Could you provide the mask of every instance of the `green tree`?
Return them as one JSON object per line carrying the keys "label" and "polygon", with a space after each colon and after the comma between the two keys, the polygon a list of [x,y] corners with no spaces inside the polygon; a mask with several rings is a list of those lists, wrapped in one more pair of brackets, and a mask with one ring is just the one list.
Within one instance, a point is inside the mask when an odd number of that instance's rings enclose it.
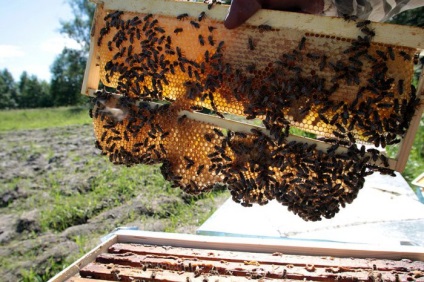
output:
{"label": "green tree", "polygon": [[19,99],[18,103],[20,108],[30,108],[47,107],[52,106],[51,98],[50,97],[49,85],[46,81],[41,81],[34,75],[29,76],[25,70],[21,75],[20,80],[18,84],[19,95]]}
{"label": "green tree", "polygon": [[88,0],[67,0],[70,6],[74,15],[73,19],[69,21],[62,21],[61,23],[62,27],[60,31],[61,33],[66,35],[70,38],[78,42],[81,46],[82,50],[88,53],[90,44],[90,35],[91,25],[93,18],[95,9],[95,5]]}
{"label": "green tree", "polygon": [[82,51],[78,50],[64,48],[61,54],[55,60],[51,68],[52,76],[50,91],[52,95],[53,102],[55,106],[65,106],[81,104],[84,100],[84,98],[80,92],[84,74],[84,68],[87,60]]}
{"label": "green tree", "polygon": [[74,16],[73,20],[61,22],[62,27],[60,32],[79,43],[82,48],[78,50],[74,49],[64,48],[61,54],[57,56],[51,68],[52,77],[50,90],[53,100],[55,106],[75,105],[83,103],[86,99],[80,93],[84,75],[85,67],[87,60],[90,43],[90,37],[91,23],[94,15],[95,5],[87,0],[67,0],[73,12]]}
{"label": "green tree", "polygon": [[7,69],[3,69],[5,70],[0,71],[0,109],[8,109],[15,108],[18,106],[17,87],[12,75]]}

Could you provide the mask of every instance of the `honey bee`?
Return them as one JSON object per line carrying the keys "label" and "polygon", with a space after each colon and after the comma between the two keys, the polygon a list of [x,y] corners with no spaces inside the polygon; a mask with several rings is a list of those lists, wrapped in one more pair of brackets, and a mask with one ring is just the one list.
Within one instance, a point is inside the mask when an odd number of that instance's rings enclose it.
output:
{"label": "honey bee", "polygon": [[182,72],[186,72],[186,70],[184,65],[181,61],[179,64],[179,66]]}
{"label": "honey bee", "polygon": [[369,20],[363,20],[365,21],[361,21],[356,24],[356,27],[360,28],[370,24],[372,22]]}
{"label": "honey bee", "polygon": [[298,48],[301,52],[302,49],[303,51],[304,45],[305,47],[306,37],[302,37],[301,41],[299,43]]}
{"label": "honey bee", "polygon": [[193,160],[186,156],[184,156],[184,160],[188,163],[187,164],[185,169],[187,170],[191,168],[194,164],[195,162]]}
{"label": "honey bee", "polygon": [[405,61],[409,61],[411,60],[411,56],[404,51],[403,50],[399,52],[399,55],[402,56]]}
{"label": "honey bee", "polygon": [[247,135],[246,134],[242,132],[237,132],[237,130],[234,134],[239,137],[243,138],[247,138]]}
{"label": "honey bee", "polygon": [[249,36],[248,41],[248,45],[250,50],[252,51],[256,48],[255,47],[252,37]]}
{"label": "honey bee", "polygon": [[208,28],[209,32],[213,32],[214,28],[215,29],[217,28],[213,26],[208,26]]}
{"label": "honey bee", "polygon": [[385,155],[381,154],[380,153],[380,158],[383,163],[383,164],[385,167],[389,167],[390,166],[388,160],[388,159]]}
{"label": "honey bee", "polygon": [[327,63],[327,56],[325,55],[324,54],[321,58],[321,60],[319,66],[320,71],[322,71],[325,67]]}
{"label": "honey bee", "polygon": [[218,45],[216,53],[217,52],[218,53],[222,50],[224,43],[224,41],[220,41]]}
{"label": "honey bee", "polygon": [[396,59],[395,58],[395,55],[392,47],[389,46],[387,49],[389,54],[389,56],[391,59],[392,60]]}
{"label": "honey bee", "polygon": [[338,138],[344,139],[347,137],[345,135],[337,131],[333,131],[332,133],[334,133],[332,134]]}
{"label": "honey bee", "polygon": [[250,64],[246,67],[246,71],[252,73],[250,72],[254,72],[256,68],[256,66],[253,62],[252,64]]}
{"label": "honey bee", "polygon": [[214,46],[215,43],[212,35],[209,35],[208,37],[208,41],[211,46]]}
{"label": "honey bee", "polygon": [[168,131],[169,132],[164,132],[161,136],[160,135],[161,139],[166,138],[168,135],[169,137],[170,132]]}
{"label": "honey bee", "polygon": [[224,135],[221,130],[217,129],[218,128],[213,128],[213,130],[218,136],[223,137],[224,137]]}
{"label": "honey bee", "polygon": [[203,11],[199,14],[198,19],[199,22],[203,20],[205,16],[205,12]]}
{"label": "honey bee", "polygon": [[353,15],[343,14],[343,19],[349,22],[351,21],[355,21],[359,18],[355,15]]}
{"label": "honey bee", "polygon": [[189,64],[187,71],[188,69],[188,74],[191,79],[192,77],[192,68]]}
{"label": "honey bee", "polygon": [[191,110],[200,112],[203,111],[203,107],[201,106],[191,106],[190,108]]}
{"label": "honey bee", "polygon": [[178,123],[181,124],[187,117],[187,115],[183,115],[178,118]]}
{"label": "honey bee", "polygon": [[314,60],[318,60],[320,57],[320,55],[312,53],[307,53],[307,54],[306,56],[311,59]]}
{"label": "honey bee", "polygon": [[201,28],[200,27],[199,23],[198,23],[194,21],[190,21],[190,24],[197,29]]}
{"label": "honey bee", "polygon": [[371,37],[374,37],[375,35],[375,34],[374,30],[371,29],[367,27],[363,27],[365,28],[361,28],[361,31],[367,35]]}
{"label": "honey bee", "polygon": [[196,172],[197,175],[200,175],[205,167],[206,166],[202,164],[201,166],[200,164]]}
{"label": "honey bee", "polygon": [[385,53],[386,52],[384,52],[380,50],[376,50],[377,55],[385,61],[387,61],[388,58],[387,57]]}
{"label": "honey bee", "polygon": [[205,46],[203,45],[205,44],[203,36],[200,34],[199,33],[198,38],[199,42],[201,46]]}
{"label": "honey bee", "polygon": [[184,13],[177,16],[178,21],[179,20],[182,20],[187,18],[188,16],[188,14],[186,13]]}
{"label": "honey bee", "polygon": [[400,79],[398,82],[398,88],[397,86],[398,92],[401,96],[402,95],[404,91],[404,85],[403,87],[404,81],[405,80]]}
{"label": "honey bee", "polygon": [[116,147],[116,143],[113,143],[108,149],[107,147],[107,151],[111,152],[111,153],[115,151]]}
{"label": "honey bee", "polygon": [[272,29],[272,27],[268,25],[264,24],[262,24],[258,26],[259,30],[262,32],[267,31],[271,31]]}
{"label": "honey bee", "polygon": [[165,30],[163,28],[159,27],[154,27],[154,30],[159,32],[160,33],[165,33]]}
{"label": "honey bee", "polygon": [[206,133],[208,134],[204,134],[205,141],[206,139],[208,142],[212,142],[213,136],[213,134],[212,134]]}
{"label": "honey bee", "polygon": [[150,23],[149,28],[153,28],[158,22],[158,20],[156,19],[154,20]]}
{"label": "honey bee", "polygon": [[352,143],[356,143],[356,141],[352,133],[350,132],[349,131],[347,135],[348,137],[350,142]]}
{"label": "honey bee", "polygon": [[175,34],[177,34],[183,31],[183,28],[176,28],[174,31]]}
{"label": "honey bee", "polygon": [[165,148],[163,144],[159,144],[161,150],[163,154],[166,154],[167,153]]}
{"label": "honey bee", "polygon": [[153,18],[153,15],[151,14],[146,14],[148,15],[144,16],[143,20],[146,21],[147,21],[152,18]]}

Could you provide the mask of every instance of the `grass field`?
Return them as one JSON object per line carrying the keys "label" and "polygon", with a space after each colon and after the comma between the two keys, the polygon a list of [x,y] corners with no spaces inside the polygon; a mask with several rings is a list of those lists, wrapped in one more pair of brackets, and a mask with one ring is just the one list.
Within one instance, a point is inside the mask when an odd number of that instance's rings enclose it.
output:
{"label": "grass field", "polygon": [[55,127],[63,126],[88,124],[91,123],[88,113],[88,107],[60,107],[58,108],[34,109],[12,110],[0,111],[0,131],[35,129]]}

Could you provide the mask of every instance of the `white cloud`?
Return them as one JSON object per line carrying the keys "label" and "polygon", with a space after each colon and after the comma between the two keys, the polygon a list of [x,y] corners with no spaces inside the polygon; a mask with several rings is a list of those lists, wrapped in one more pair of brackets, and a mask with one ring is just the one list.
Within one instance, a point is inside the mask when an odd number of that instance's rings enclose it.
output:
{"label": "white cloud", "polygon": [[56,36],[48,39],[41,43],[39,47],[40,47],[41,51],[42,51],[55,54],[60,54],[65,46],[66,47],[73,49],[80,49],[80,45],[74,40],[69,38],[60,36]]}
{"label": "white cloud", "polygon": [[21,76],[22,72],[26,71],[28,75],[36,75],[39,79],[43,80],[50,81],[51,75],[49,66],[45,64],[33,63],[29,64],[27,63],[25,64],[18,64],[9,66],[8,69],[12,74],[15,80],[19,80],[20,76]]}
{"label": "white cloud", "polygon": [[13,45],[6,45],[2,44],[4,45],[0,45],[0,62],[2,62],[6,59],[7,59],[26,56],[25,55],[25,51],[24,53],[21,49],[21,47]]}

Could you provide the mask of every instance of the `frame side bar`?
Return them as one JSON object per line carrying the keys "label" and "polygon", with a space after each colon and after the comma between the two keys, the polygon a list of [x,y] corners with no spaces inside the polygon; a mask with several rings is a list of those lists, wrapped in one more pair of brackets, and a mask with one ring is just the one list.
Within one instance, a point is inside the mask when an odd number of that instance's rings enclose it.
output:
{"label": "frame side bar", "polygon": [[97,89],[99,85],[100,79],[100,71],[98,49],[97,42],[95,39],[99,37],[100,31],[100,27],[99,20],[103,20],[105,13],[103,8],[103,4],[97,4],[94,16],[93,21],[91,32],[90,45],[90,51],[85,70],[83,82],[81,92],[84,95],[90,96],[89,89]]}
{"label": "frame side bar", "polygon": [[421,99],[421,101],[411,122],[405,137],[402,141],[401,145],[399,148],[398,154],[396,157],[397,161],[395,169],[396,171],[403,172],[406,166],[413,144],[416,133],[419,127],[424,110],[424,68],[423,66],[420,76],[417,88],[417,97]]}

